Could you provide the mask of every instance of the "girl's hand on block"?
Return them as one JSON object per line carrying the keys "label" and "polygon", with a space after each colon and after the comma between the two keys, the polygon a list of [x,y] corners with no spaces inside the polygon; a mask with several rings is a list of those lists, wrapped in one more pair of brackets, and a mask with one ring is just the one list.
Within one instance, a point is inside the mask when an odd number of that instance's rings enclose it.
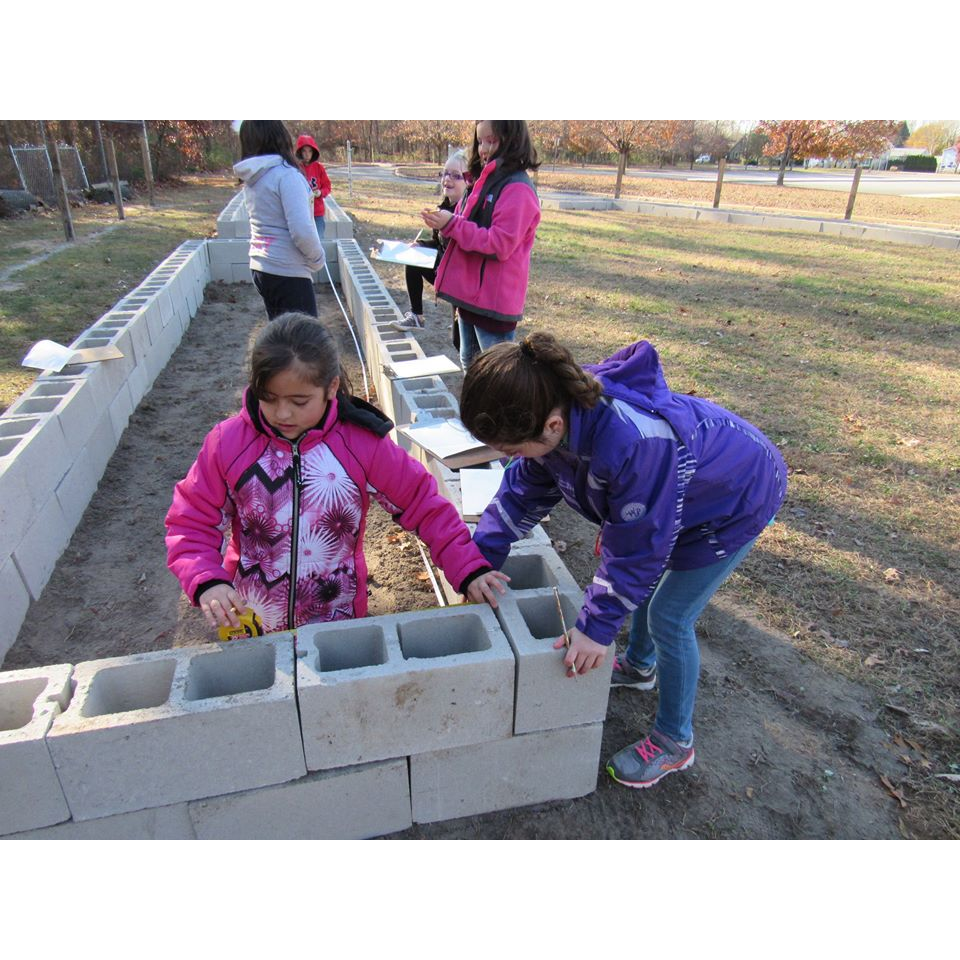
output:
{"label": "girl's hand on block", "polygon": [[433,229],[442,229],[449,223],[453,215],[448,211],[428,208],[421,211],[421,215],[426,225]]}
{"label": "girl's hand on block", "polygon": [[240,596],[232,587],[225,584],[216,584],[203,592],[199,599],[199,605],[208,623],[213,627],[225,626],[240,627],[239,614],[247,610]]}
{"label": "girl's hand on block", "polygon": [[494,609],[498,606],[496,594],[505,595],[505,585],[511,578],[499,571],[488,571],[475,579],[467,586],[467,596],[470,601],[475,603],[486,602]]}
{"label": "girl's hand on block", "polygon": [[[567,676],[571,677],[585,673],[600,666],[607,654],[609,647],[595,642],[575,627],[569,630],[570,645],[563,662],[568,669]],[[561,636],[554,644],[554,649],[562,649],[566,644],[565,639]]]}

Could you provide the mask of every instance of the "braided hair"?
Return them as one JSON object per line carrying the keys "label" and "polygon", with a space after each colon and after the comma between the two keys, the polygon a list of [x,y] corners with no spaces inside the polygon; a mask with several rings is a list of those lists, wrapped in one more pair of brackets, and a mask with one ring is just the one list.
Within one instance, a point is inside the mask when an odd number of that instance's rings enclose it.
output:
{"label": "braided hair", "polygon": [[601,383],[577,364],[569,350],[550,333],[536,331],[517,342],[500,343],[476,357],[467,370],[461,391],[460,406],[461,420],[475,437],[487,444],[519,444],[538,439],[551,412],[558,408],[567,416],[571,403],[589,409],[599,401],[602,391]]}

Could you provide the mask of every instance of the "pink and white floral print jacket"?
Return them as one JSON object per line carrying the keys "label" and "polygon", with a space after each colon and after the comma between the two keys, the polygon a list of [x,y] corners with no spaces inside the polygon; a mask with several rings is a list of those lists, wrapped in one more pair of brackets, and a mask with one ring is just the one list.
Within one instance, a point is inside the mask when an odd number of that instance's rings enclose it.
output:
{"label": "pink and white floral print jacket", "polygon": [[367,571],[363,550],[364,527],[371,495],[406,529],[417,532],[451,584],[464,588],[477,575],[490,568],[453,505],[440,493],[430,473],[386,436],[392,424],[381,412],[360,400],[341,396],[331,402],[321,423],[292,442],[278,435],[261,419],[257,402],[247,390],[242,412],[217,425],[207,436],[195,463],[175,488],[172,505],[166,517],[168,565],[194,605],[202,591],[216,583],[230,583],[262,620],[266,631],[289,629],[308,623],[364,617],[367,610]]}

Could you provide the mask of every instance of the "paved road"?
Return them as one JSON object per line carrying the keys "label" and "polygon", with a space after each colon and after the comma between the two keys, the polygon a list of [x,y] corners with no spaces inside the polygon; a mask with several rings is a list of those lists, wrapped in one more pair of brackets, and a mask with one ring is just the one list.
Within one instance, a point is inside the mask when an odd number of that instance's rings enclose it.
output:
{"label": "paved road", "polygon": [[[960,197],[960,177],[954,174],[904,173],[863,170],[858,192],[903,196],[947,198]],[[853,170],[839,170],[828,172],[795,171],[785,173],[785,186],[849,192],[853,176]],[[716,181],[716,166],[698,169],[662,171],[648,170],[630,170],[638,176],[694,181],[705,180]],[[724,182],[763,185],[774,185],[777,178],[777,171],[732,169],[725,172]]]}
{"label": "paved road", "polygon": [[[953,174],[899,173],[864,170],[858,192],[910,197],[945,198],[960,198],[960,175]],[[850,169],[833,172],[796,171],[785,175],[785,186],[849,192],[853,174]],[[716,181],[716,166],[664,170],[637,168],[627,168],[630,175],[654,178],[696,181]],[[736,168],[725,171],[725,182],[764,185],[775,184],[778,171]],[[393,180],[395,176],[393,164],[354,165],[353,174],[356,179]],[[560,165],[557,172],[584,173],[615,176],[615,169],[599,167],[567,167]],[[348,172],[345,166],[328,167],[329,171],[345,178]],[[553,164],[545,163],[542,170],[553,171]]]}

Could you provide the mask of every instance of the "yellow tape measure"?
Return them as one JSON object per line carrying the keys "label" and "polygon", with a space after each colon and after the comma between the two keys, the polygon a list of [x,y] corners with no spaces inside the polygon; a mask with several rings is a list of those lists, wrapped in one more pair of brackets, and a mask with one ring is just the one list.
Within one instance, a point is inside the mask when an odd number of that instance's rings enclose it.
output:
{"label": "yellow tape measure", "polygon": [[218,627],[218,636],[221,641],[228,641],[265,635],[262,623],[255,612],[249,611],[239,615],[240,627],[226,626]]}

